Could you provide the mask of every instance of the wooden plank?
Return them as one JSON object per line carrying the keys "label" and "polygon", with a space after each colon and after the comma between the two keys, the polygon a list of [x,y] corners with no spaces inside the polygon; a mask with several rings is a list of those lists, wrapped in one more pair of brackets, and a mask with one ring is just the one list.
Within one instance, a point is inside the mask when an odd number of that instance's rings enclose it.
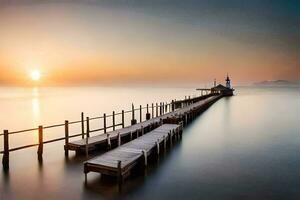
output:
{"label": "wooden plank", "polygon": [[162,142],[165,138],[165,137],[169,132],[179,128],[179,125],[169,124],[165,124],[142,136],[115,149],[101,155],[84,163],[85,169],[85,174],[91,171],[98,172],[109,175],[118,175],[110,172],[118,170],[118,164],[121,160],[121,171],[130,170],[130,166],[132,166],[136,164],[140,158],[144,156],[142,151],[145,151],[147,157],[151,153],[153,149],[157,148],[157,141]]}
{"label": "wooden plank", "polygon": [[[102,144],[107,142],[107,135],[105,134],[110,134],[111,141],[112,140],[116,140],[117,138],[118,133],[120,133],[121,137],[123,137],[127,135],[130,135],[131,132],[135,132],[139,130],[142,126],[146,129],[150,126],[155,123],[159,123],[161,119],[173,118],[177,118],[185,113],[189,113],[190,112],[194,109],[196,109],[203,106],[219,97],[217,96],[213,96],[208,98],[187,106],[162,115],[143,122],[130,126],[103,134],[95,136],[89,138],[89,144],[87,144],[91,147],[94,147],[95,145]],[[83,139],[75,141],[70,141],[68,146],[69,150],[76,150],[85,149],[86,141]],[[171,128],[174,124],[168,124],[167,126],[163,126],[159,127],[160,128],[155,131],[158,131]]]}

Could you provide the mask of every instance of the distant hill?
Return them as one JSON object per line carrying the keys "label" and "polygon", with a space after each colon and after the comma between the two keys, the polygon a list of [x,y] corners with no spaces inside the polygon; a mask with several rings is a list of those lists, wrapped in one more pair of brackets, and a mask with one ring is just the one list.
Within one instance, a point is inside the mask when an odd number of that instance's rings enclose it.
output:
{"label": "distant hill", "polygon": [[295,86],[300,86],[298,83],[293,82],[286,80],[273,80],[271,81],[265,81],[254,83],[255,86],[262,86],[275,87],[290,86],[290,87]]}

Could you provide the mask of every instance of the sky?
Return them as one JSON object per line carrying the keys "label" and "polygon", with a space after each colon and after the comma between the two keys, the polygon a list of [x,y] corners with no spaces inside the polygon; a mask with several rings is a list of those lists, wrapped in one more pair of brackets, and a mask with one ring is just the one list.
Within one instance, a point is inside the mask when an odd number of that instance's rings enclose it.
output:
{"label": "sky", "polygon": [[220,82],[224,82],[224,78],[228,72],[235,84],[250,84],[257,81],[283,79],[300,82],[300,1],[296,0],[189,0],[59,0],[0,0],[0,85],[28,85],[33,84],[29,75],[32,70],[40,70],[41,76],[40,85],[74,85],[97,84],[192,84],[212,82],[215,77]]}

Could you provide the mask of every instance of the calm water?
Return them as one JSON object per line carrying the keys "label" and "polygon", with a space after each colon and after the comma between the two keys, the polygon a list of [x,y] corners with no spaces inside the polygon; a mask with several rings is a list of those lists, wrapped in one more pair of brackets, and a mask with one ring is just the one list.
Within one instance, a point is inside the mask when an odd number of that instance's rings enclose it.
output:
{"label": "calm water", "polygon": [[[85,158],[77,157],[71,154],[69,159],[64,159],[63,143],[50,144],[45,146],[43,163],[38,164],[35,148],[11,153],[11,168],[8,174],[0,172],[0,199],[114,199],[118,198],[133,199],[300,199],[300,125],[299,121],[300,105],[300,89],[271,89],[237,88],[237,96],[221,99],[200,116],[188,127],[184,131],[183,139],[177,143],[166,155],[162,155],[158,162],[154,160],[146,171],[137,171],[120,189],[112,179],[103,179],[97,174],[91,172],[88,176],[88,182],[85,186],[82,162]],[[193,88],[174,89],[166,88],[95,88],[86,88],[9,89],[2,87],[0,97],[1,112],[0,119],[0,128],[6,128],[12,130],[45,124],[60,123],[66,119],[73,120],[79,119],[81,110],[92,116],[129,108],[132,102],[138,105],[147,103],[163,101],[196,94]],[[13,143],[17,145],[36,140],[36,133],[21,136],[15,136]],[[50,138],[63,134],[62,129],[55,131],[49,131]]]}

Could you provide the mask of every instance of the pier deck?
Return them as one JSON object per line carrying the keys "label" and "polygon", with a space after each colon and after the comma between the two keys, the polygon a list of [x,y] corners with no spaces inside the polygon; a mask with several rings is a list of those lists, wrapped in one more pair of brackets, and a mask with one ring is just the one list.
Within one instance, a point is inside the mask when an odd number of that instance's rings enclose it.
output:
{"label": "pier deck", "polygon": [[182,130],[182,125],[170,124],[165,124],[151,131],[147,134],[140,137],[104,154],[88,161],[84,162],[84,173],[86,174],[90,172],[97,172],[108,175],[113,176],[117,176],[121,178],[126,178],[130,174],[130,170],[137,164],[140,159],[144,158],[145,164],[147,166],[147,157],[155,150],[159,155],[159,149],[162,142],[165,149],[167,140],[171,141],[174,136],[178,137]]}
{"label": "pier deck", "polygon": [[[195,110],[201,109],[201,108],[209,105],[221,97],[218,95],[214,95],[182,108],[177,109],[172,112],[168,113],[162,115],[140,123],[120,129],[95,136],[89,137],[87,142],[87,139],[81,139],[76,141],[72,141],[65,145],[65,149],[69,150],[82,151],[87,151],[95,149],[98,145],[102,144],[106,144],[110,145],[112,141],[120,140],[122,138],[131,134],[131,140],[133,135],[137,138],[138,136],[148,132],[152,130],[162,124],[162,122],[168,119],[175,119],[178,121],[184,120],[186,123],[187,119],[185,118]],[[117,141],[120,142],[122,141]]]}

